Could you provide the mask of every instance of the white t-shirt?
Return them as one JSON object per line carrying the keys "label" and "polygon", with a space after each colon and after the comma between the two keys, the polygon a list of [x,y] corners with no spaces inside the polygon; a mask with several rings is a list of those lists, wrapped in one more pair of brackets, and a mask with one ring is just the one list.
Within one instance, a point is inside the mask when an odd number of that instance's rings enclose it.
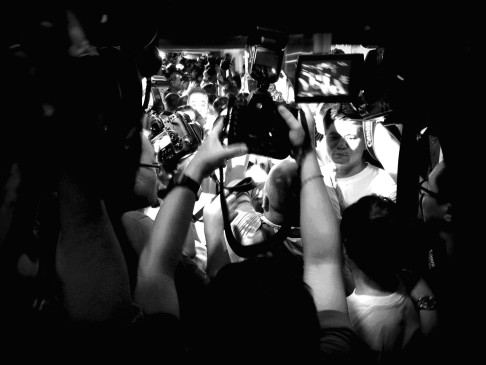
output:
{"label": "white t-shirt", "polygon": [[344,178],[335,178],[336,189],[341,203],[341,209],[343,209],[355,202],[360,198],[367,195],[375,194],[392,199],[394,201],[396,201],[396,197],[397,185],[393,179],[385,170],[368,163],[365,169],[356,175]]}
{"label": "white t-shirt", "polygon": [[350,319],[355,330],[360,337],[369,345],[371,349],[380,353],[389,353],[400,352],[411,340],[416,331],[420,331],[420,320],[417,312],[410,297],[397,292],[384,296],[358,295],[354,292],[347,297],[347,301]]}

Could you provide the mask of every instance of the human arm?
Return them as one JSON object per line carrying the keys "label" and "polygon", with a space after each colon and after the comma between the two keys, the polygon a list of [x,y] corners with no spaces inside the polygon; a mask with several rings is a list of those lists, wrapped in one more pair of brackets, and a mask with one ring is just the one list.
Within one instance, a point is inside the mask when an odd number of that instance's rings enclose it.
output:
{"label": "human arm", "polygon": [[[421,330],[425,336],[429,336],[435,333],[438,325],[438,313],[436,308],[432,309],[423,309],[417,308],[419,313]],[[427,297],[434,298],[434,294],[429,286],[421,276],[410,292],[410,296],[416,305],[421,297]]]}
{"label": "human arm", "polygon": [[[317,154],[312,144],[304,145],[304,132],[299,122],[283,107],[279,107],[279,111],[290,127],[290,140],[295,149],[300,149],[295,153],[300,156],[302,185],[300,198],[301,202],[301,234],[304,250],[304,279],[311,289],[318,312],[325,310],[335,310],[347,314],[347,308],[342,269],[342,248],[340,238],[338,221],[335,215],[321,175],[321,171],[317,159]],[[309,131],[313,129],[311,124]]]}
{"label": "human arm", "polygon": [[373,138],[373,151],[379,161],[395,182],[397,182],[398,162],[400,147],[400,143],[397,139],[383,124],[384,123],[375,123]]}
{"label": "human arm", "polygon": [[[205,207],[203,215],[204,219],[204,228],[207,250],[207,264],[206,273],[210,278],[214,277],[221,267],[230,262],[228,251],[225,245],[224,238],[224,225],[220,199],[216,197],[212,202]],[[236,198],[234,194],[230,194],[227,199],[230,222],[234,219],[237,214],[235,210]]]}
{"label": "human arm", "polygon": [[131,297],[128,273],[124,257],[119,243],[109,218],[103,201],[96,192],[96,188],[88,183],[81,183],[79,179],[68,173],[62,173],[60,178],[58,191],[60,214],[60,224],[61,232],[56,251],[56,271],[62,286],[62,302],[71,320],[86,322],[99,322],[119,319],[119,313],[128,313],[131,306]]}
{"label": "human arm", "polygon": [[[184,242],[190,224],[196,197],[192,191],[184,187],[175,186],[166,197],[156,217],[154,227],[148,244],[141,253],[139,264],[138,279],[135,294],[136,301],[144,308],[147,313],[157,313],[164,312],[179,316],[179,305],[174,280],[174,274],[176,266],[181,255]],[[211,133],[204,141],[186,168],[184,172],[191,179],[200,184],[204,178],[217,168],[223,164],[226,159],[242,155],[248,152],[245,145],[239,144],[223,146],[219,140],[223,129],[222,117],[217,120]]]}

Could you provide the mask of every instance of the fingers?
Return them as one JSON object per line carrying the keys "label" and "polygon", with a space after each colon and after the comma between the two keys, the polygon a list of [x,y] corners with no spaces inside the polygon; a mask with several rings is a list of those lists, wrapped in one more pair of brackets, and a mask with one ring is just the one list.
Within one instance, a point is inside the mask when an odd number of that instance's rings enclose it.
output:
{"label": "fingers", "polygon": [[246,144],[242,143],[237,143],[229,145],[224,149],[224,158],[226,159],[230,159],[236,157],[241,156],[248,153],[248,148]]}
{"label": "fingers", "polygon": [[286,107],[282,105],[279,105],[278,108],[279,113],[286,122],[291,131],[297,130],[301,128],[299,121],[298,121]]}
{"label": "fingers", "polygon": [[223,127],[224,123],[223,124],[224,116],[222,115],[220,115],[214,122],[212,130],[212,134],[213,133],[219,137],[223,131]]}
{"label": "fingers", "polygon": [[303,129],[301,124],[285,106],[279,104],[278,110],[281,115],[286,122],[290,130],[289,133],[289,138],[291,143],[294,147],[298,147],[302,146],[305,137],[305,133]]}

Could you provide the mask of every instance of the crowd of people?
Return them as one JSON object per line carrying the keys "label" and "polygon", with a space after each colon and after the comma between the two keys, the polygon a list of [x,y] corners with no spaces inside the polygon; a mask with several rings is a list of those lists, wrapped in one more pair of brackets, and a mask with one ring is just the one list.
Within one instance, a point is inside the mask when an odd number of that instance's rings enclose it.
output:
{"label": "crowd of people", "polygon": [[[173,67],[163,68],[150,57],[151,38],[139,47],[120,39],[121,47],[106,47],[107,39],[93,37],[92,29],[83,28],[83,14],[68,11],[59,21],[68,27],[64,54],[58,50],[56,75],[49,86],[41,82],[52,75],[51,65],[26,49],[11,47],[7,53],[13,75],[7,80],[14,91],[22,88],[17,79],[35,80],[39,94],[27,107],[31,114],[19,118],[27,125],[13,127],[2,139],[12,148],[2,168],[1,234],[2,307],[11,344],[43,351],[47,359],[58,348],[115,359],[131,355],[176,363],[199,361],[207,355],[212,362],[247,361],[397,364],[436,358],[444,350],[441,345],[450,313],[448,284],[451,274],[449,263],[454,250],[451,182],[443,156],[426,171],[420,186],[420,211],[413,222],[403,221],[397,211],[397,170],[399,142],[383,123],[376,127],[385,137],[375,141],[376,151],[393,151],[369,155],[361,116],[350,102],[300,106],[306,118],[297,118],[282,104],[277,111],[288,127],[292,154],[281,160],[250,154],[245,143],[225,144],[225,119],[231,107],[229,101],[251,98],[246,77],[235,72],[227,59],[186,64],[183,70]],[[174,165],[163,165],[153,147],[152,115],[167,117],[179,112],[201,127],[200,146],[179,158]],[[145,103],[147,79],[162,73],[169,82],[158,98]],[[58,70],[77,74],[76,88],[67,95],[59,89],[63,79]],[[7,140],[29,125],[28,148],[22,149]],[[249,252],[235,246],[235,241],[243,247],[267,247]],[[284,234],[280,241],[264,246],[280,232]],[[204,199],[203,214],[197,214],[197,202]],[[46,128],[36,135],[46,139],[33,138],[40,125]],[[323,139],[317,138],[318,130],[323,130]],[[253,182],[242,188],[242,180]],[[13,106],[21,101],[10,97]]]}

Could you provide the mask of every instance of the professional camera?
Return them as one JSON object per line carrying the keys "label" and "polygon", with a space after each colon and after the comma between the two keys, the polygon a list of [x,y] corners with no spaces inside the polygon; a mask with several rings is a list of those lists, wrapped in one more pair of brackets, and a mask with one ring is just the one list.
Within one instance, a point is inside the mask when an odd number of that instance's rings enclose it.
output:
{"label": "professional camera", "polygon": [[181,159],[195,152],[202,143],[203,135],[203,127],[196,121],[191,120],[188,114],[180,112],[176,112],[170,115],[158,114],[152,115],[150,127],[151,133],[149,137],[156,153],[158,162],[168,171],[174,170]]}
{"label": "professional camera", "polygon": [[[231,109],[227,134],[229,144],[240,142],[246,143],[250,153],[279,159],[283,159],[290,155],[291,147],[289,139],[289,128],[276,108],[280,103],[275,102],[268,90],[271,83],[275,83],[279,78],[285,48],[288,41],[288,35],[277,31],[258,27],[256,33],[248,37],[246,47],[249,54],[249,69],[250,75],[257,83],[257,89],[253,91],[243,103],[239,100],[230,100]],[[300,111],[295,105],[285,105],[297,119]]]}

